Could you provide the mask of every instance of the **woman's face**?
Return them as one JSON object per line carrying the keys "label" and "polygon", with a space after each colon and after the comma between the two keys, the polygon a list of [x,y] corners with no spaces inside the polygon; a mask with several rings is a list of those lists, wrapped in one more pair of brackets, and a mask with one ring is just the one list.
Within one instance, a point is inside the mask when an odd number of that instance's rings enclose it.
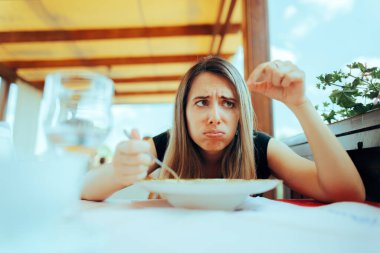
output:
{"label": "woman's face", "polygon": [[226,79],[217,75],[208,72],[204,72],[197,76],[193,81],[188,97],[186,109],[187,121],[187,126],[192,140],[207,154],[219,154],[233,139],[237,130],[239,118],[239,112],[236,95],[233,89],[233,85]]}

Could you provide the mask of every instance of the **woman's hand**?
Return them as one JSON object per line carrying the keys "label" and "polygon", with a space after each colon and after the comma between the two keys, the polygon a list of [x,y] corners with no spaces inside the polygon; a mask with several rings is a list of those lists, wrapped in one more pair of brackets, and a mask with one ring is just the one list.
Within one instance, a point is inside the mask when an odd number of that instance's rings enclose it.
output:
{"label": "woman's hand", "polygon": [[116,149],[115,155],[113,159],[113,170],[116,182],[122,186],[127,186],[143,179],[147,176],[148,169],[152,162],[152,160],[148,154],[150,151],[150,145],[148,141],[143,141],[136,130],[132,130],[131,135],[131,140],[125,141],[119,143]]}
{"label": "woman's hand", "polygon": [[259,93],[271,98],[278,100],[290,107],[296,107],[305,103],[308,99],[305,97],[304,78],[304,72],[292,63],[288,61],[283,61],[275,60],[277,61],[263,63],[256,67],[250,76],[247,82],[250,91]]}

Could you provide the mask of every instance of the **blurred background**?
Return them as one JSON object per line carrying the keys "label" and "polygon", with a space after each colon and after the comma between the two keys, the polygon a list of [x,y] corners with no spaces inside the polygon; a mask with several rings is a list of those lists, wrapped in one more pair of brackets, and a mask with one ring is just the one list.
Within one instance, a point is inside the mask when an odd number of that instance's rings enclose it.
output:
{"label": "blurred background", "polygon": [[[306,72],[307,94],[315,105],[327,100],[328,93],[315,88],[318,75],[342,68],[354,61],[362,61],[371,66],[380,66],[380,52],[378,48],[380,32],[379,1],[371,0],[270,0],[266,1],[220,0],[101,0],[97,1],[87,0],[0,0],[0,74],[3,78],[1,82],[0,120],[6,121],[12,129],[14,148],[20,152],[42,153],[46,148],[46,141],[41,129],[40,113],[45,108],[40,108],[45,75],[51,71],[76,69],[91,70],[112,78],[115,83],[115,94],[112,109],[114,126],[103,146],[98,149],[100,156],[110,158],[117,143],[125,138],[121,129],[138,128],[143,136],[151,137],[168,129],[172,124],[174,96],[181,77],[198,58],[211,54],[216,54],[229,59],[244,75],[246,55],[244,41],[247,36],[245,16],[257,23],[253,25],[263,30],[254,30],[253,35],[261,39],[261,32],[265,34],[264,42],[252,44],[256,52],[269,51],[265,57],[260,56],[257,61],[267,58],[292,61]],[[262,111],[268,115],[270,127],[261,127],[277,137],[287,138],[303,131],[289,109],[279,103],[271,101],[269,106],[264,103],[262,107],[255,105],[256,112]],[[253,4],[257,14],[254,18],[246,10],[246,3]]]}

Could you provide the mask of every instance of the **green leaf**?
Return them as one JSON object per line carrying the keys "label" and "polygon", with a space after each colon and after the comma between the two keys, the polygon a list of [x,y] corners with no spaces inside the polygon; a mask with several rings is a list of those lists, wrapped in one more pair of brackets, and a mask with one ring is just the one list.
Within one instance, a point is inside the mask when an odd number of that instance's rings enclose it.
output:
{"label": "green leaf", "polygon": [[377,69],[373,71],[371,76],[375,79],[380,79],[380,69]]}
{"label": "green leaf", "polygon": [[380,108],[380,103],[376,104],[376,105],[372,103],[370,103],[366,105],[366,111],[368,111]]}
{"label": "green leaf", "polygon": [[330,125],[334,119],[336,122],[335,114],[336,116],[336,112],[333,110],[332,110],[328,113],[330,114],[323,113],[322,115],[325,121],[327,121]]}
{"label": "green leaf", "polygon": [[325,82],[324,76],[323,75],[319,75],[318,77],[317,75],[317,79],[321,81],[321,82]]}
{"label": "green leaf", "polygon": [[358,65],[359,69],[363,72],[366,72],[366,68],[363,64],[359,62]]}
{"label": "green leaf", "polygon": [[355,104],[355,99],[351,96],[350,92],[342,91],[338,90],[334,90],[329,97],[330,97],[331,101],[336,104],[342,107],[347,108],[353,107]]}
{"label": "green leaf", "polygon": [[365,113],[367,110],[367,108],[361,103],[359,103],[354,106],[352,111],[354,112],[354,115],[351,116],[353,116]]}
{"label": "green leaf", "polygon": [[331,74],[326,74],[325,77],[325,82],[329,84],[331,84],[333,81],[333,75]]}
{"label": "green leaf", "polygon": [[360,85],[361,81],[361,80],[358,76],[357,79],[356,77],[352,83],[352,87],[355,88],[359,85]]}
{"label": "green leaf", "polygon": [[379,92],[377,91],[372,91],[368,93],[366,97],[371,98],[369,99],[373,99],[379,96]]}

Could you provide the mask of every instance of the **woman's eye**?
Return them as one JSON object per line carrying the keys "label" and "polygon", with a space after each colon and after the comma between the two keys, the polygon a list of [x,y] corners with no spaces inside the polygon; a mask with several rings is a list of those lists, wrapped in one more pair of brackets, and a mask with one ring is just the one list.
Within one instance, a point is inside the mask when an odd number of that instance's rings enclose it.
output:
{"label": "woman's eye", "polygon": [[235,103],[230,101],[224,101],[224,106],[228,108],[233,108],[235,105]]}
{"label": "woman's eye", "polygon": [[196,105],[201,107],[206,106],[207,106],[207,100],[200,100],[196,102]]}

